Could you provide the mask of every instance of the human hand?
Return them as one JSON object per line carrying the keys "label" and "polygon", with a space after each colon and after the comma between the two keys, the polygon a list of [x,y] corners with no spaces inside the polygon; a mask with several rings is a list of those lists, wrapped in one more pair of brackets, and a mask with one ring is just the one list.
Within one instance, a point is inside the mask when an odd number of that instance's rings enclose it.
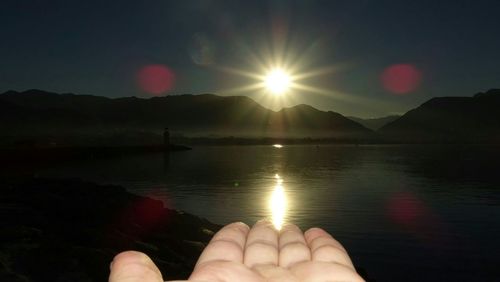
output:
{"label": "human hand", "polygon": [[[322,229],[312,228],[303,233],[298,227],[292,224],[285,225],[281,231],[277,231],[269,221],[259,221],[251,229],[243,223],[234,223],[227,225],[217,232],[201,254],[192,274],[187,281],[196,282],[286,282],[312,281],[351,282],[365,281],[356,272],[352,263],[346,251],[339,242]],[[164,282],[159,270],[149,257],[139,252],[128,251],[118,254],[112,262],[109,282]]]}

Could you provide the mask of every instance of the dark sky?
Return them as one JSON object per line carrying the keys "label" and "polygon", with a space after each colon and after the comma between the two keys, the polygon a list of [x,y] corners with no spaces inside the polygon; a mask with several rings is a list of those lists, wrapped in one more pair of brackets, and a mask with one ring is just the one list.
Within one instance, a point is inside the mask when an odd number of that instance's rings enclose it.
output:
{"label": "dark sky", "polygon": [[[404,112],[435,96],[470,96],[477,92],[500,87],[500,1],[390,1],[386,0],[368,1],[219,1],[199,0],[187,1],[146,0],[96,1],[58,0],[22,1],[3,0],[0,5],[0,91],[37,88],[52,91],[100,95],[112,97],[149,95],[137,83],[138,72],[147,65],[164,65],[175,74],[174,86],[162,95],[212,93],[227,95],[247,95],[269,107],[279,107],[262,96],[262,91],[233,92],[232,89],[259,82],[226,69],[235,69],[262,75],[260,64],[269,64],[282,53],[287,64],[296,63],[294,75],[327,69],[335,69],[296,82],[316,88],[320,91],[293,90],[282,98],[282,105],[309,104],[323,110],[332,110],[347,115],[371,117]],[[395,93],[382,85],[381,75],[389,66],[403,64],[418,71],[421,79],[407,93]]]}

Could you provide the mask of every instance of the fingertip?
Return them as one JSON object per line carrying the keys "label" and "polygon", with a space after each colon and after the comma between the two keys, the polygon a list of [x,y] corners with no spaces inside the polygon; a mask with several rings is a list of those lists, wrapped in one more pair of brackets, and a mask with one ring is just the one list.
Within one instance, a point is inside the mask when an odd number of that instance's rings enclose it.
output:
{"label": "fingertip", "polygon": [[325,245],[331,245],[347,254],[347,251],[341,243],[337,240],[330,234],[324,230],[320,228],[315,227],[310,229],[305,232],[304,236],[308,245],[313,253],[314,258],[314,251],[319,247]]}
{"label": "fingertip", "polygon": [[270,220],[266,219],[261,219],[257,221],[253,226],[254,227],[258,227],[262,226],[269,227],[273,227],[273,229],[275,229],[273,224]]}
{"label": "fingertip", "polygon": [[229,261],[241,263],[243,260],[243,256],[247,235],[250,229],[244,222],[233,222],[220,229],[213,237],[210,242],[205,248],[199,258],[196,267],[198,267],[208,262],[219,261]]}
{"label": "fingertip", "polygon": [[229,224],[223,227],[228,227],[232,226],[242,229],[242,231],[247,231],[251,228],[248,225],[243,222],[239,221],[240,222],[234,222]]}
{"label": "fingertip", "polygon": [[330,234],[323,229],[318,227],[317,227],[312,227],[305,231],[305,233],[325,233]]}
{"label": "fingertip", "polygon": [[147,262],[151,260],[147,255],[141,252],[130,250],[132,251],[125,251],[118,254],[114,257],[111,263],[111,265],[115,264],[115,262],[128,262],[126,263],[132,262],[139,263],[143,263]]}
{"label": "fingertip", "polygon": [[[145,253],[134,251],[127,251],[119,253],[115,256],[110,265],[110,276],[109,281],[163,281],[159,270],[151,259]],[[147,278],[148,279],[140,280],[143,278]]]}
{"label": "fingertip", "polygon": [[304,237],[305,237],[307,242],[309,243],[318,237],[325,236],[323,237],[328,237],[332,238],[332,236],[327,232],[321,228],[315,227],[313,227],[304,232]]}
{"label": "fingertip", "polygon": [[226,225],[217,232],[212,238],[211,243],[212,241],[221,240],[228,240],[237,242],[237,243],[243,247],[245,243],[247,235],[250,229],[245,223],[241,222],[236,222]]}
{"label": "fingertip", "polygon": [[297,225],[289,223],[287,223],[283,225],[280,231],[280,233],[284,233],[290,231],[292,231],[302,233],[302,231]]}
{"label": "fingertip", "polygon": [[256,265],[265,264],[277,265],[279,257],[278,254],[278,247],[279,235],[276,229],[270,221],[264,219],[256,222],[252,227],[248,234],[244,254],[244,264],[249,267]]}

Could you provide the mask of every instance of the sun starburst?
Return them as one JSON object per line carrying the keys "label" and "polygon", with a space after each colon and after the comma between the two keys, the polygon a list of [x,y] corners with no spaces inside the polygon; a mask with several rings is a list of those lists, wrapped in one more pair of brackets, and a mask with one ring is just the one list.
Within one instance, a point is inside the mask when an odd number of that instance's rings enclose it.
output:
{"label": "sun starburst", "polygon": [[276,95],[281,95],[285,93],[289,88],[291,83],[291,79],[290,75],[285,72],[284,70],[280,69],[274,69],[265,75],[265,79],[264,82],[266,86],[267,89],[272,93]]}
{"label": "sun starburst", "polygon": [[[344,64],[324,65],[320,59],[320,53],[317,48],[319,40],[309,40],[293,41],[286,37],[290,33],[283,33],[276,37],[274,33],[269,37],[263,33],[260,37],[252,38],[237,36],[234,43],[241,55],[241,59],[244,63],[239,67],[219,65],[213,66],[218,70],[227,74],[246,79],[247,83],[240,79],[228,79],[224,82],[226,86],[230,85],[233,87],[216,89],[217,93],[224,95],[248,95],[264,106],[275,110],[301,103],[311,103],[311,97],[319,96],[345,103],[357,104],[356,96],[343,93],[335,89],[328,78],[343,69],[351,66]],[[283,23],[283,30],[288,30],[287,24]]]}

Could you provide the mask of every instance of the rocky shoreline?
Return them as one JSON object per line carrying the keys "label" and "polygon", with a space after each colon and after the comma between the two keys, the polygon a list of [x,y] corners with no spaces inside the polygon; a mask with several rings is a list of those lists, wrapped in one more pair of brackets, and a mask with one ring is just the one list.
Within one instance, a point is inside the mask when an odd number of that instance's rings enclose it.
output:
{"label": "rocky shoreline", "polygon": [[164,279],[186,279],[200,253],[213,234],[221,227],[206,220],[192,215],[164,207],[161,201],[128,193],[123,187],[108,185],[100,185],[79,180],[64,180],[31,178],[31,179],[5,181],[0,184],[0,281],[106,281],[109,271],[109,264],[116,253],[126,250],[136,250],[145,252],[152,257],[164,275]]}

